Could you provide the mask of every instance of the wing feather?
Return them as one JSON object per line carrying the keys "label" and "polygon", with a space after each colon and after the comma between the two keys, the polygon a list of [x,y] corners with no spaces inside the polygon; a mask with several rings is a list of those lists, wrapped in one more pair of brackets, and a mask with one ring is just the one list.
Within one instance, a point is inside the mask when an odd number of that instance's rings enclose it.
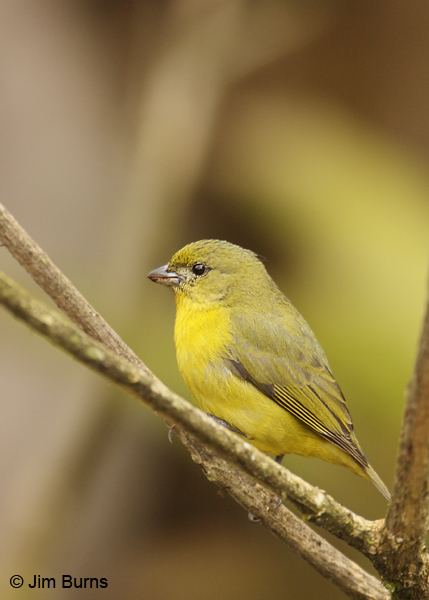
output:
{"label": "wing feather", "polygon": [[238,313],[233,314],[234,343],[228,351],[228,361],[234,374],[248,382],[323,438],[336,445],[355,459],[361,466],[366,467],[368,463],[355,438],[350,414],[346,405],[344,397],[330,370],[326,357],[310,328],[298,312],[288,303],[288,310],[271,314],[257,315],[249,325],[249,319]]}

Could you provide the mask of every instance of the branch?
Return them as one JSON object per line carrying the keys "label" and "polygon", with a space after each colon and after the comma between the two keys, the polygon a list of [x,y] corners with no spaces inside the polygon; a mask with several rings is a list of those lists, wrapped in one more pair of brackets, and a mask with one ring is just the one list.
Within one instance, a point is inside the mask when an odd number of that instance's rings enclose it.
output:
{"label": "branch", "polygon": [[[167,389],[149,370],[144,364],[95,310],[13,217],[0,202],[0,240],[40,286],[74,322],[78,324],[83,331],[138,367],[145,376],[146,385],[179,400],[179,413],[187,419],[191,413],[196,421],[196,427],[205,430],[205,437],[200,439],[206,443],[210,442],[220,449],[229,452],[247,472],[264,482],[283,499],[288,499],[311,521],[320,526],[370,557],[374,555],[378,540],[381,522],[369,521],[345,508],[322,490],[306,482],[235,436],[231,439],[237,444],[233,447],[228,445],[228,431],[219,427],[213,428],[212,420],[207,421],[205,415]],[[198,433],[190,423],[183,423],[191,432]],[[180,416],[176,415],[176,422],[180,422]],[[201,414],[206,421],[201,421]],[[155,406],[151,406],[156,410],[160,410]]]}
{"label": "branch", "polygon": [[429,569],[427,553],[424,544],[428,526],[429,500],[428,484],[429,468],[429,301],[428,301],[421,334],[413,377],[407,392],[407,401],[402,428],[399,455],[392,501],[382,533],[381,542],[384,552],[387,571],[392,578],[402,574],[408,587],[415,587],[411,582],[417,572],[422,589],[427,591]]}
{"label": "branch", "polygon": [[187,436],[186,444],[191,453],[193,460],[202,466],[208,479],[229,493],[234,499],[262,521],[264,525],[284,541],[290,547],[317,569],[324,576],[332,581],[353,598],[365,598],[373,600],[388,600],[390,595],[377,579],[371,576],[309,528],[302,529],[303,522],[283,505],[279,505],[277,496],[270,491],[257,480],[223,458],[217,455],[207,446],[196,443],[194,438]]}
{"label": "branch", "polygon": [[241,504],[261,518],[265,524],[305,558],[321,573],[332,580],[345,592],[353,598],[387,600],[390,596],[380,583],[318,535],[284,506],[278,504],[278,497],[230,461],[235,460],[250,471],[249,465],[253,465],[252,472],[268,474],[273,468],[275,472],[285,470],[230,431],[220,426],[205,414],[172,392],[152,375],[140,369],[90,337],[60,314],[36,300],[6,276],[0,273],[0,301],[8,310],[58,346],[76,358],[126,390],[136,395],[157,412],[218,451],[224,453],[227,458],[221,458],[200,446],[192,438],[186,437],[186,442],[196,460],[203,466],[210,479],[215,481],[235,497]]}

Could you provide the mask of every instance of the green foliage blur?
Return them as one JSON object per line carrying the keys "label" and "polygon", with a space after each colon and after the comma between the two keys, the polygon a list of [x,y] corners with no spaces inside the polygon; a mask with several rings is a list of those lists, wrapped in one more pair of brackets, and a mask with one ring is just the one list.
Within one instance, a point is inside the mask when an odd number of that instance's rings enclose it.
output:
{"label": "green foliage blur", "polygon": [[[166,262],[175,249],[192,240],[215,236],[250,248],[264,256],[268,270],[313,327],[349,402],[359,440],[383,480],[391,487],[405,392],[412,369],[425,298],[428,263],[429,131],[427,59],[429,8],[421,3],[359,2],[233,2],[183,0],[131,3],[117,2],[35,0],[0,5],[0,69],[3,83],[1,200],[156,374],[173,389],[190,398],[176,368],[173,340],[174,298],[145,278],[149,270]],[[14,573],[55,577],[62,573],[109,578],[107,590],[55,590],[55,597],[162,600],[264,600],[272,598],[334,600],[344,596],[263,528],[249,522],[244,511],[208,483],[177,442],[170,446],[165,425],[135,400],[125,396],[0,312],[0,371],[1,375],[0,464],[3,485],[0,516],[0,597],[12,594],[7,582]],[[285,465],[367,518],[381,518],[387,506],[370,484],[337,467],[313,460],[287,456]],[[41,293],[1,248],[1,268],[42,297]],[[48,591],[12,591],[15,598],[46,599]],[[363,558],[334,541],[346,553],[368,568]]]}

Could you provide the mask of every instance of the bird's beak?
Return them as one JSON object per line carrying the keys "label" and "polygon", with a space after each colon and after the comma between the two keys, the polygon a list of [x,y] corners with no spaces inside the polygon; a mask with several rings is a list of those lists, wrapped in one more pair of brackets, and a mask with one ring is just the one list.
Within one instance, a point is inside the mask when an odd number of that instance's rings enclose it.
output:
{"label": "bird's beak", "polygon": [[174,271],[168,271],[168,265],[166,264],[150,272],[147,276],[151,281],[165,285],[170,286],[178,286],[182,279],[179,274]]}

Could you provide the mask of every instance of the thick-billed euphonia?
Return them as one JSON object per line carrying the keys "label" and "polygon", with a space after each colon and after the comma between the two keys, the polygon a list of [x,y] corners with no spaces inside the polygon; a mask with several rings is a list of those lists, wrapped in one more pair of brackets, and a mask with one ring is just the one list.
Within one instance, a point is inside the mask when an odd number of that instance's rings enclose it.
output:
{"label": "thick-billed euphonia", "polygon": [[225,241],[215,240],[202,240],[189,244],[175,253],[168,264],[152,271],[148,276],[152,281],[173,287],[176,300],[175,342],[179,369],[200,408],[223,422],[261,450],[279,459],[287,453],[317,457],[329,462],[342,465],[371,481],[387,500],[391,498],[388,489],[368,462],[356,438],[351,417],[341,390],[334,377],[324,352],[306,321],[278,288],[255,253]]}

